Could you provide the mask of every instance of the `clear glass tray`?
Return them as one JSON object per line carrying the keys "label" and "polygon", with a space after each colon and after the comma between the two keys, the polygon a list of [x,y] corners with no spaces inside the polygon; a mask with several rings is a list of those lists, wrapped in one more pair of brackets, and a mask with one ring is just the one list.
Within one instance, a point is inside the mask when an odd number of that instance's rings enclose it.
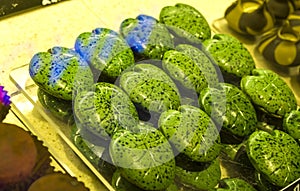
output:
{"label": "clear glass tray", "polygon": [[[56,118],[44,108],[39,102],[37,96],[37,92],[38,88],[32,80],[29,75],[28,70],[28,64],[27,64],[20,67],[13,69],[10,74],[10,79],[16,86],[23,95],[23,97],[28,101],[24,104],[17,107],[27,107],[27,110],[37,110],[38,113],[49,122],[50,126],[54,128],[57,133],[79,157],[95,175],[106,187],[110,191],[114,190],[109,181],[108,180],[107,174],[104,170],[101,174],[97,169],[79,150],[74,144],[71,140],[71,136],[70,129],[67,124],[61,121]],[[250,172],[249,168],[243,164],[224,158],[221,155],[220,159],[221,167],[221,178],[229,177],[241,177],[247,179]],[[37,133],[43,139],[42,132],[37,129],[33,124],[31,130]],[[183,188],[183,190],[187,190],[187,188]],[[48,146],[51,148],[51,145]]]}
{"label": "clear glass tray", "polygon": [[[37,95],[37,91],[38,87],[34,83],[30,77],[28,73],[28,65],[24,65],[20,67],[13,69],[10,74],[10,79],[16,86],[20,90],[11,95],[13,101],[17,95],[22,96],[25,101],[20,102],[20,100],[16,101],[16,105],[13,104],[13,108],[16,113],[16,115],[22,118],[23,123],[27,126],[29,130],[41,138],[52,153],[58,162],[60,161],[60,155],[54,151],[53,147],[47,140],[43,140],[45,138],[42,131],[38,129],[35,125],[30,123],[28,119],[19,111],[26,107],[27,112],[29,110],[36,110],[41,116],[47,120],[50,126],[54,128],[56,133],[60,136],[82,161],[103,184],[109,191],[114,191],[114,188],[113,188],[105,175],[100,173],[95,166],[93,166],[89,160],[78,149],[71,140],[70,132],[70,128],[67,128],[68,124],[61,121],[56,118],[50,113],[42,107],[38,100]],[[243,164],[230,160],[221,157],[220,160],[221,164],[221,168],[222,178],[229,177],[239,177],[247,179],[249,174],[251,170]],[[60,163],[63,169],[71,175],[76,176],[68,167],[66,164]],[[299,184],[300,179],[293,184]]]}
{"label": "clear glass tray", "polygon": [[[38,87],[34,83],[30,77],[28,71],[28,64],[27,64],[14,69],[10,72],[10,79],[16,86],[20,90],[14,94],[20,94],[24,98],[21,102],[19,97],[15,102],[16,105],[14,107],[17,112],[17,116],[22,116],[24,122],[28,123],[28,129],[35,134],[42,140],[43,140],[56,157],[59,162],[60,160],[60,154],[55,152],[56,149],[52,145],[50,140],[47,140],[47,133],[52,133],[34,124],[30,124],[29,119],[24,116],[22,110],[30,111],[34,111],[37,115],[41,115],[49,124],[50,127],[55,129],[54,130],[72,150],[92,172],[96,177],[108,190],[112,191],[114,190],[110,184],[103,176],[76,147],[71,140],[71,128],[68,129],[69,125],[55,118],[49,111],[45,110],[39,102],[37,96],[37,91]],[[73,176],[76,176],[76,174],[70,170],[66,164],[62,164],[64,168],[67,172]],[[16,95],[12,94],[12,102],[13,100]]]}

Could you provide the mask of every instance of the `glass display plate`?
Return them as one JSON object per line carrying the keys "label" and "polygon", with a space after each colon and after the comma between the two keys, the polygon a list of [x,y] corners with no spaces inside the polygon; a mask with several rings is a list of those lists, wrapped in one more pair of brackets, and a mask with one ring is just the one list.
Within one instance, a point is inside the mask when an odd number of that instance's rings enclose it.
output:
{"label": "glass display plate", "polygon": [[[114,190],[109,183],[102,175],[77,148],[73,143],[70,136],[71,134],[71,129],[69,125],[57,119],[50,113],[42,107],[38,101],[37,94],[38,87],[34,83],[30,77],[28,71],[28,64],[27,64],[14,69],[10,72],[10,79],[16,86],[19,90],[23,97],[27,101],[20,102],[20,100],[16,101],[17,105],[16,109],[18,108],[22,108],[26,107],[26,110],[36,110],[36,112],[44,118],[55,131],[63,140],[75,153],[82,161],[92,172],[108,190],[112,191]],[[44,141],[48,143],[47,139],[46,134],[42,129],[38,129],[34,124],[31,124],[29,130],[33,132]],[[75,176],[73,172],[71,172],[65,164],[64,166],[71,175]],[[20,111],[19,113],[24,119],[24,121],[29,121]],[[51,144],[47,144],[50,150],[55,150]],[[59,157],[58,152],[56,155],[59,161]]]}
{"label": "glass display plate", "polygon": [[233,36],[243,43],[244,45],[249,51],[252,55],[255,61],[256,67],[259,68],[269,69],[275,72],[280,75],[283,79],[290,87],[292,89],[297,100],[298,105],[300,105],[300,73],[299,75],[300,66],[292,67],[287,67],[275,65],[270,63],[266,60],[263,57],[258,51],[257,49],[257,45],[259,41],[259,37],[254,37],[242,35],[237,33],[229,28],[227,22],[224,18],[221,18],[214,20],[212,24],[212,29],[214,33],[218,34],[222,33],[223,34],[229,34]]}
{"label": "glass display plate", "polygon": [[[105,171],[105,166],[100,173],[99,168],[97,168],[84,156],[74,144],[71,139],[71,128],[68,124],[57,119],[39,103],[37,96],[37,92],[38,88],[32,80],[29,75],[28,70],[28,64],[27,64],[20,67],[13,69],[10,74],[10,80],[14,83],[21,93],[23,97],[28,102],[22,102],[23,105],[18,105],[18,107],[30,107],[26,110],[36,110],[41,116],[47,120],[51,127],[53,127],[59,136],[60,136],[82,161],[95,175],[104,185],[109,191],[114,191],[114,189],[108,180],[112,175]],[[249,182],[255,183],[253,169],[249,167],[246,163],[243,163],[231,160],[225,157],[221,153],[220,157],[221,171],[221,178],[232,177],[237,177],[249,180]],[[29,129],[43,139],[42,132],[37,129],[32,123]],[[180,189],[181,190],[190,191],[188,190],[194,191],[194,189],[189,189],[185,187]],[[19,112],[18,115],[22,116],[22,117],[26,123],[26,117]],[[293,185],[298,185],[300,179],[294,182]],[[67,165],[63,167],[68,171]],[[52,145],[48,145],[51,151]],[[58,159],[59,161],[59,156],[57,153]],[[73,173],[70,171],[71,175]]]}
{"label": "glass display plate", "polygon": [[[40,104],[38,100],[37,93],[38,88],[30,77],[28,71],[28,64],[27,64],[20,67],[13,69],[10,74],[10,78],[12,82],[13,82],[23,95],[27,101],[31,108],[29,109],[33,110],[33,109],[37,110],[39,114],[43,116],[55,130],[57,133],[70,147],[90,169],[96,176],[106,186],[108,190],[114,190],[110,184],[107,177],[112,175],[105,176],[108,172],[104,171],[100,173],[97,169],[99,169],[92,165],[90,161],[85,157],[83,153],[81,153],[71,140],[71,129],[67,123],[61,121],[56,118]],[[241,177],[246,179],[249,174],[249,168],[243,164],[238,163],[221,157],[220,160],[221,164],[221,168],[222,178],[229,177]],[[33,124],[32,129],[33,131],[42,134],[38,130]],[[24,105],[19,107],[29,107]],[[185,187],[184,190],[188,190]]]}

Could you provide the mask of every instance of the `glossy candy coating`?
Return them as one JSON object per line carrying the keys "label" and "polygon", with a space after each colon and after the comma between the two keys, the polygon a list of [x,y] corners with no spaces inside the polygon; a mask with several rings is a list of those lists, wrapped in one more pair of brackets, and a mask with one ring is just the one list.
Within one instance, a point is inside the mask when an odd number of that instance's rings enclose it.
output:
{"label": "glossy candy coating", "polygon": [[288,22],[287,22],[281,26],[270,31],[263,36],[262,36],[261,40],[257,46],[258,52],[263,55],[264,58],[271,64],[288,67],[292,66],[296,66],[300,65],[300,33],[299,35],[300,30],[295,27],[297,26],[293,26]]}
{"label": "glossy candy coating", "polygon": [[200,162],[208,162],[213,160],[219,155],[221,148],[220,142],[220,138],[216,127],[214,123],[206,113],[198,108],[193,106],[183,105],[179,107],[179,111],[175,110],[169,110],[161,114],[158,124],[158,126],[163,133],[166,137],[174,146],[179,152],[183,153],[190,158],[195,161]]}
{"label": "glossy candy coating", "polygon": [[196,93],[200,93],[203,88],[210,86],[215,86],[219,81],[219,77],[212,60],[209,58],[205,52],[191,45],[183,44],[177,46],[175,50],[167,51],[164,55],[162,62],[163,69],[175,80],[181,84],[188,89],[195,91]]}
{"label": "glossy candy coating", "polygon": [[[254,107],[248,97],[237,87],[231,84],[227,83],[220,83],[220,88],[207,88],[202,91],[199,98],[200,105],[203,107],[206,113],[210,113],[214,112],[215,116],[212,117],[217,124],[222,125],[223,130],[227,131],[235,135],[242,137],[246,136],[252,133],[256,129],[257,121],[256,112]],[[212,96],[220,98],[213,101],[216,106],[212,107]],[[211,111],[215,109],[217,111]]]}
{"label": "glossy candy coating", "polygon": [[161,132],[149,124],[144,124],[140,123],[134,132],[125,130],[116,132],[112,138],[109,150],[113,163],[120,168],[122,176],[126,178],[130,182],[145,190],[162,190],[167,188],[171,183],[172,185],[175,175],[175,164],[174,155],[170,144]]}
{"label": "glossy candy coating", "polygon": [[250,75],[252,71],[255,67],[255,63],[251,54],[246,48],[239,40],[232,36],[225,34],[215,34],[212,38],[205,41],[203,43],[207,51],[211,54],[223,73],[226,73],[234,75],[240,78],[246,75]]}
{"label": "glossy candy coating", "polygon": [[[290,25],[293,29],[293,30],[298,31],[300,31],[300,6],[298,10],[296,10],[290,14],[289,15],[287,18],[288,21]],[[297,1],[299,2],[299,6],[300,5],[300,1],[298,0]]]}
{"label": "glossy candy coating", "polygon": [[300,111],[298,110],[293,110],[285,115],[283,119],[283,129],[290,135],[294,138],[296,139],[300,139]]}
{"label": "glossy candy coating", "polygon": [[165,26],[157,21],[156,19],[150,16],[146,15],[138,15],[135,19],[131,18],[124,20],[121,24],[120,28],[120,32],[133,51],[138,57],[142,57],[144,59],[150,58],[153,59],[160,59],[165,51],[172,49],[174,49],[174,43],[172,38],[169,32]]}
{"label": "glossy candy coating", "polygon": [[73,93],[90,86],[94,83],[93,76],[90,68],[84,59],[82,59],[78,53],[71,49],[66,48],[62,47],[53,47],[47,52],[42,52],[36,53],[30,61],[29,68],[29,73],[33,81],[42,89],[51,95],[55,97],[60,98],[66,100],[72,100]]}
{"label": "glossy candy coating", "polygon": [[99,78],[100,75],[103,75],[105,80],[113,81],[127,68],[134,65],[134,56],[132,51],[124,39],[116,32],[112,30],[105,28],[97,28],[90,32],[85,32],[80,34],[77,38],[75,44],[75,49],[95,70],[96,68],[95,78]]}
{"label": "glossy candy coating", "polygon": [[293,11],[294,13],[295,7],[293,3],[292,0],[269,0],[265,2],[267,2],[267,6],[270,13],[272,13],[275,17],[277,19],[286,19]]}
{"label": "glossy candy coating", "polygon": [[126,178],[122,177],[121,172],[121,171],[117,169],[113,174],[111,184],[114,189],[120,191],[125,191],[129,190],[134,191],[142,191],[142,189],[138,187],[126,180]]}
{"label": "glossy candy coating", "polygon": [[123,73],[120,78],[120,87],[123,88],[133,102],[140,105],[147,110],[152,111],[159,112],[159,113],[169,109],[177,109],[180,104],[180,96],[176,86],[169,76],[165,72],[159,68],[153,65],[149,64],[142,63],[138,64],[129,70]]}
{"label": "glossy candy coating", "polygon": [[249,183],[242,179],[238,178],[225,178],[220,181],[219,186],[215,191],[248,191],[256,191],[256,189],[252,187]]}
{"label": "glossy candy coating", "polygon": [[117,131],[121,129],[130,129],[136,126],[138,122],[138,115],[136,110],[133,104],[129,98],[124,91],[115,85],[104,82],[98,82],[93,86],[93,90],[79,92],[77,96],[75,97],[73,105],[74,109],[74,113],[78,121],[76,122],[81,124],[82,128],[86,128],[98,136],[102,138],[107,139],[111,136]]}
{"label": "glossy candy coating", "polygon": [[[103,149],[100,153],[99,150],[100,150],[99,147],[96,146],[87,140],[85,135],[85,138],[84,139],[81,135],[80,129],[75,125],[74,124],[71,130],[71,135],[72,141],[74,144],[95,167],[97,168],[100,162],[101,154],[103,153]],[[101,148],[104,149],[102,146]],[[100,155],[97,155],[98,154]]]}
{"label": "glossy candy coating", "polygon": [[249,35],[259,35],[273,28],[274,27],[275,19],[274,15],[269,12],[266,1],[258,0],[237,0],[226,9],[224,16],[227,22],[229,27],[233,30],[239,33]]}
{"label": "glossy candy coating", "polygon": [[178,3],[174,6],[167,6],[162,8],[159,17],[159,21],[164,24],[174,32],[178,36],[194,43],[198,43],[207,39],[211,38],[211,30],[209,25],[207,21],[203,15],[199,11],[193,7],[189,5],[181,3]]}
{"label": "glossy candy coating", "polygon": [[241,81],[241,88],[245,94],[249,97],[252,103],[263,111],[272,116],[282,118],[284,115],[292,110],[295,110],[297,106],[296,98],[292,91],[286,83],[281,79],[279,75],[275,73],[270,70],[264,69],[254,69],[252,72],[253,76],[244,76]]}
{"label": "glossy candy coating", "polygon": [[[195,189],[204,190],[209,190],[215,187],[218,183],[221,177],[220,161],[218,157],[216,159],[209,163],[201,163],[197,164],[190,162],[192,161],[185,160],[186,165],[193,164],[193,166],[189,167],[193,169],[186,169],[180,165],[176,165],[176,176],[180,181],[181,182],[188,187],[197,188]],[[203,168],[200,170],[196,169],[200,167],[197,166],[203,166],[199,168]]]}
{"label": "glossy candy coating", "polygon": [[38,99],[42,106],[51,114],[58,119],[68,123],[73,123],[74,121],[73,115],[72,102],[70,101],[63,100],[50,95],[44,91],[42,89],[38,88],[37,93]]}
{"label": "glossy candy coating", "polygon": [[270,133],[260,130],[258,130],[251,134],[247,142],[246,151],[247,149],[247,154],[251,162],[257,171],[262,172],[269,181],[275,185],[283,187],[286,186],[300,177],[300,147],[293,137],[282,131],[276,130]]}

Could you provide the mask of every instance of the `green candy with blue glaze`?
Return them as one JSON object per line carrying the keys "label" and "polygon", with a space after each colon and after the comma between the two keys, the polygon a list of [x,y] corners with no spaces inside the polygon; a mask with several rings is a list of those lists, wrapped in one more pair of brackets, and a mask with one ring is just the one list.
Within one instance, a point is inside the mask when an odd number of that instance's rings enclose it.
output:
{"label": "green candy with blue glaze", "polygon": [[207,21],[203,15],[199,11],[193,7],[189,5],[181,3],[178,3],[174,6],[167,6],[162,8],[159,15],[159,21],[164,24],[173,31],[174,35],[178,38],[182,38],[189,41],[193,43],[198,43],[211,38],[211,30],[209,25]]}
{"label": "green candy with blue glaze", "polygon": [[167,51],[164,55],[162,62],[162,66],[165,71],[176,81],[183,86],[188,89],[194,91],[199,94],[203,89],[209,86],[215,86],[220,80],[217,71],[213,62],[205,52],[191,45],[181,44],[176,47],[176,50]]}
{"label": "green candy with blue glaze", "polygon": [[78,123],[82,126],[98,136],[104,139],[108,139],[116,132],[121,129],[131,129],[137,125],[138,121],[138,115],[135,107],[125,92],[116,85],[104,82],[99,82],[94,85],[92,90],[84,91],[79,92],[74,99],[73,107],[74,113]]}
{"label": "green candy with blue glaze", "polygon": [[226,82],[234,83],[234,82],[246,75],[251,75],[253,69],[255,69],[255,63],[253,58],[249,51],[244,46],[240,41],[232,36],[225,34],[215,34],[212,38],[204,41],[203,44],[208,52],[211,54],[223,73],[226,80]]}
{"label": "green candy with blue glaze", "polygon": [[256,189],[254,187],[244,180],[239,178],[223,178],[219,183],[219,184],[218,188],[214,189],[216,191],[256,191]]}
{"label": "green candy with blue glaze", "polygon": [[72,100],[73,93],[76,94],[76,92],[86,88],[90,86],[94,83],[92,71],[87,63],[78,53],[71,49],[63,47],[53,47],[47,52],[40,52],[35,54],[30,61],[29,68],[29,73],[33,81],[43,90],[49,94],[55,97],[65,100]]}
{"label": "green candy with blue glaze", "polygon": [[218,183],[221,177],[220,159],[218,158],[217,158],[210,162],[205,163],[201,163],[197,162],[187,159],[183,156],[180,155],[176,157],[176,179],[182,184],[186,187],[198,190],[209,190],[214,188]]}
{"label": "green candy with blue glaze", "polygon": [[251,134],[247,140],[246,149],[248,157],[250,161],[257,171],[262,174],[265,178],[273,184],[277,186],[284,187],[291,183],[300,177],[300,147],[296,140],[288,134],[284,132],[279,130],[275,130],[269,133],[261,130],[258,130]]}
{"label": "green candy with blue glaze", "polygon": [[207,88],[202,91],[199,97],[199,104],[205,109],[206,113],[215,114],[212,117],[216,124],[220,125],[225,129],[221,129],[227,131],[230,133],[240,137],[244,137],[250,134],[255,131],[258,122],[255,109],[249,98],[248,98],[244,92],[237,87],[231,84],[227,83],[220,83],[220,88]]}
{"label": "green candy with blue glaze", "polygon": [[206,113],[200,109],[196,107],[187,105],[183,105],[177,110],[169,110],[162,113],[159,119],[158,126],[163,133],[166,137],[174,146],[179,152],[183,153],[194,161],[201,162],[209,162],[215,159],[219,155],[221,148],[219,133],[214,123]]}
{"label": "green candy with blue glaze", "polygon": [[75,44],[75,49],[95,70],[94,74],[96,79],[99,78],[104,81],[112,82],[126,69],[134,64],[134,56],[132,51],[126,42],[121,35],[114,31],[106,28],[97,28],[90,32],[85,32],[80,34],[77,38]]}
{"label": "green candy with blue glaze", "polygon": [[278,118],[282,118],[287,113],[297,108],[297,104],[295,96],[290,88],[283,79],[281,79],[279,75],[274,72],[270,70],[264,69],[254,69],[251,75],[244,76],[241,81],[241,88],[245,94],[249,97],[253,104],[267,114]]}
{"label": "green candy with blue glaze", "polygon": [[146,15],[139,15],[135,18],[130,18],[126,19],[121,23],[120,28],[120,32],[135,54],[139,59],[161,59],[164,53],[165,52],[171,49],[174,49],[174,43],[171,35],[168,30],[164,25],[160,23],[154,18],[150,16]]}
{"label": "green candy with blue glaze", "polygon": [[135,131],[131,131],[125,130],[116,132],[113,136],[109,147],[109,151],[114,165],[118,167],[123,177],[133,184],[145,190],[163,190],[169,187],[173,183],[175,175],[175,160],[171,145],[161,132],[149,124],[143,123],[139,123]]}
{"label": "green candy with blue glaze", "polygon": [[120,87],[123,88],[133,102],[142,106],[146,110],[155,112],[160,113],[169,109],[177,109],[180,105],[180,95],[178,90],[175,84],[172,80],[164,71],[157,67],[153,65],[144,63],[141,63],[136,65],[129,70],[125,71],[120,78]]}
{"label": "green candy with blue glaze", "polygon": [[285,114],[284,118],[283,119],[283,127],[284,131],[285,131],[294,138],[300,140],[300,111],[298,110],[293,110],[290,112]]}

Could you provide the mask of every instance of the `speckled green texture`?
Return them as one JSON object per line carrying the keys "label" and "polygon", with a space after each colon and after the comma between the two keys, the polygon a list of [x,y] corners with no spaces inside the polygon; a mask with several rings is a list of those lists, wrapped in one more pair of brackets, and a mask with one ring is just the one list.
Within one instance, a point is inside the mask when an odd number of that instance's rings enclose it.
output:
{"label": "speckled green texture", "polygon": [[85,32],[79,35],[76,40],[75,46],[75,50],[79,52],[82,57],[95,69],[98,71],[94,74],[98,79],[100,75],[106,76],[103,78],[111,79],[111,80],[115,79],[127,68],[134,65],[134,56],[132,51],[124,39],[116,32],[112,30],[105,28],[97,28],[90,32]]}
{"label": "speckled green texture", "polygon": [[115,85],[104,82],[99,82],[94,85],[94,89],[89,91],[82,91],[75,97],[73,105],[74,107],[74,112],[76,117],[81,125],[86,128],[100,137],[107,139],[114,134],[117,130],[124,129],[130,129],[136,126],[138,122],[138,115],[135,107],[125,92],[121,89]]}
{"label": "speckled green texture", "polygon": [[169,109],[177,109],[180,105],[180,96],[176,86],[169,76],[165,72],[159,68],[155,66],[148,64],[138,64],[130,70],[123,73],[120,78],[120,85],[127,93],[132,101],[140,105],[149,111],[162,112]]}
{"label": "speckled green texture", "polygon": [[192,171],[186,170],[179,166],[176,166],[176,177],[184,184],[191,187],[202,190],[208,190],[214,188],[218,183],[221,177],[221,173],[220,164],[219,158],[216,158],[215,160],[210,163],[207,163],[206,166],[209,165],[207,168],[201,171]]}
{"label": "speckled green texture", "polygon": [[[233,134],[241,137],[246,136],[250,134],[255,130],[257,125],[257,121],[256,112],[254,107],[248,97],[237,87],[231,84],[227,83],[220,83],[220,88],[207,88],[202,91],[199,97],[199,103],[204,109],[208,113],[214,113],[213,120],[218,124],[223,126],[221,127]],[[215,99],[213,102],[213,97],[221,97],[224,96],[224,99]]]}
{"label": "speckled green texture", "polygon": [[219,81],[220,78],[219,75],[216,70],[216,63],[209,57],[209,53],[205,50],[201,49],[191,45],[185,44],[181,44],[179,45],[174,49],[185,54],[192,59],[197,66],[198,66],[202,73],[204,75],[209,86],[212,87],[216,85]]}
{"label": "speckled green texture", "polygon": [[137,130],[133,132],[125,130],[123,131],[117,131],[112,138],[109,149],[112,160],[115,165],[120,168],[122,176],[132,183],[145,190],[161,190],[165,189],[173,182],[175,175],[175,164],[174,155],[171,146],[162,133],[151,125],[147,124],[139,124]]}
{"label": "speckled green texture", "polygon": [[205,18],[198,10],[191,6],[186,4],[180,3],[178,3],[174,6],[168,6],[164,7],[161,9],[159,17],[159,21],[169,27],[180,37],[182,37],[189,40],[189,41],[196,42],[202,41],[211,37],[211,30],[209,25],[206,19]]}
{"label": "speckled green texture", "polygon": [[165,52],[171,49],[174,49],[174,43],[171,35],[165,25],[161,24],[154,18],[150,16],[146,15],[139,15],[135,18],[129,18],[124,20],[121,24],[120,28],[120,32],[135,54],[139,57],[146,59],[161,59],[164,53]]}
{"label": "speckled green texture", "polygon": [[205,54],[198,49],[198,51],[195,47],[188,45],[180,45],[177,50],[173,50],[167,51],[164,55],[162,64],[163,68],[172,78],[180,83],[185,87],[198,93],[200,93],[203,89],[209,85],[215,85],[218,81],[218,77],[216,72],[213,68],[212,64]]}
{"label": "speckled green texture", "polygon": [[215,189],[215,191],[256,191],[256,189],[252,187],[249,183],[242,179],[238,178],[225,178],[221,180],[219,184],[219,188]]}
{"label": "speckled green texture", "polygon": [[46,110],[46,112],[48,112],[55,117],[60,120],[70,124],[74,122],[73,111],[72,106],[72,102],[70,101],[63,100],[50,95],[44,91],[42,89],[38,88],[37,93],[38,99],[40,103]]}
{"label": "speckled green texture", "polygon": [[247,149],[247,154],[251,162],[257,171],[261,172],[269,181],[275,185],[283,187],[286,186],[295,180],[300,177],[300,147],[293,137],[282,131],[278,130],[273,130],[272,134],[261,130],[258,130],[251,134],[247,142],[246,151]]}
{"label": "speckled green texture", "polygon": [[283,126],[284,130],[294,138],[296,139],[300,139],[300,111],[298,110],[293,110],[285,115],[283,119]]}
{"label": "speckled green texture", "polygon": [[163,133],[166,137],[175,147],[178,151],[183,153],[189,157],[193,160],[199,162],[208,162],[214,160],[219,154],[221,149],[219,133],[215,125],[208,115],[203,111],[196,107],[187,105],[180,106],[179,111],[173,110],[169,110],[161,114],[159,119],[158,126]]}
{"label": "speckled green texture", "polygon": [[63,47],[53,47],[47,52],[40,52],[35,54],[30,61],[29,68],[29,73],[33,81],[42,89],[51,95],[65,100],[72,100],[73,93],[90,86],[94,83],[93,76],[90,68],[86,62],[82,59],[78,53],[70,49]]}
{"label": "speckled green texture", "polygon": [[250,75],[253,69],[255,69],[255,63],[251,54],[239,40],[232,36],[227,34],[215,34],[212,39],[209,39],[203,42],[203,44],[213,57],[216,62],[223,72],[229,73],[239,77],[242,77],[246,75]]}
{"label": "speckled green texture", "polygon": [[244,76],[241,81],[241,88],[247,96],[249,96],[252,102],[258,107],[267,113],[273,116],[280,117],[282,118],[285,114],[297,108],[297,104],[295,96],[292,91],[283,79],[281,79],[279,75],[275,73],[270,70],[264,69],[254,69],[251,76]]}

